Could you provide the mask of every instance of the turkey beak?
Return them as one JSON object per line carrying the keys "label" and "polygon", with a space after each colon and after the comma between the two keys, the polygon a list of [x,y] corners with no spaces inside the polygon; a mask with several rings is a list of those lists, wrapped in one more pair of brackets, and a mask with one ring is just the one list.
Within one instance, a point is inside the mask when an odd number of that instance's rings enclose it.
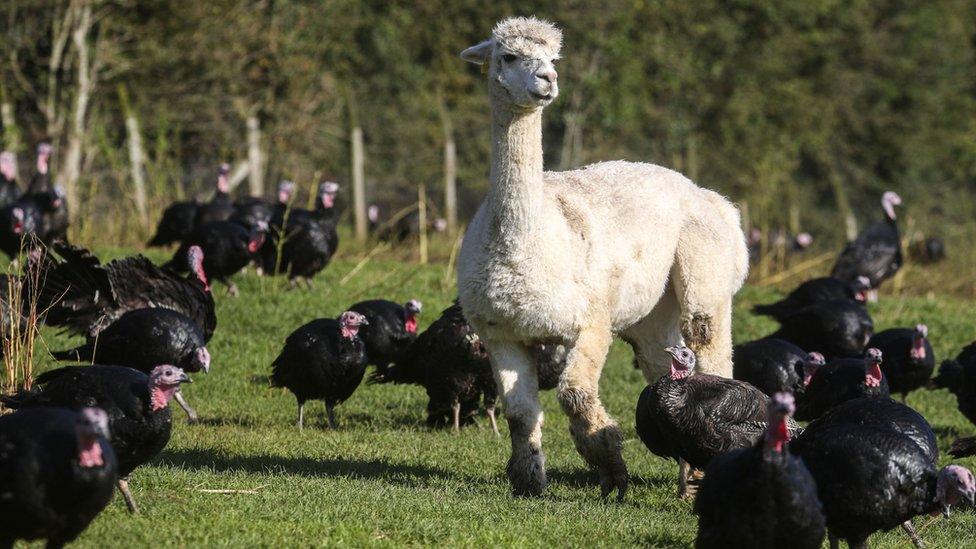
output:
{"label": "turkey beak", "polygon": [[369,324],[368,320],[364,317],[362,318],[361,318],[359,322],[359,326],[368,326]]}
{"label": "turkey beak", "polygon": [[192,379],[184,372],[182,372],[179,377],[177,381],[179,382],[177,383],[193,383]]}

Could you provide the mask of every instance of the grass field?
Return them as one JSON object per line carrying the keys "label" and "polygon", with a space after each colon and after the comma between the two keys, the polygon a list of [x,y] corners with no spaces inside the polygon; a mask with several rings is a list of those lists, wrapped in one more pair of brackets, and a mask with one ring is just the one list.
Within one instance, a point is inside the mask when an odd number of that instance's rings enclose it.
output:
{"label": "grass field", "polygon": [[[543,395],[549,488],[542,499],[513,499],[503,472],[509,452],[507,426],[501,421],[502,437],[495,437],[484,421],[459,433],[432,431],[424,426],[425,393],[419,387],[363,386],[338,410],[339,431],[327,430],[321,403],[309,403],[304,433],[295,428],[296,401],[286,390],[268,388],[269,366],[290,331],[312,318],[335,315],[354,302],[365,298],[421,299],[425,306],[421,329],[432,321],[453,297],[453,281],[444,266],[422,266],[400,261],[373,261],[342,283],[357,262],[340,259],[316,280],[315,290],[282,291],[282,281],[246,274],[239,277],[240,299],[228,298],[217,288],[219,325],[210,346],[214,365],[209,375],[199,374],[185,392],[203,420],[191,426],[174,402],[174,432],[168,448],[149,465],[135,471],[131,485],[143,514],[130,517],[117,497],[76,543],[81,547],[129,547],[150,545],[321,546],[349,545],[550,546],[688,546],[694,539],[697,523],[690,504],[675,498],[677,464],[652,456],[635,436],[633,414],[638,394],[646,383],[632,366],[629,347],[615,343],[600,385],[604,404],[625,430],[624,454],[631,474],[631,488],[623,504],[604,504],[595,479],[575,451],[568,432],[568,424],[551,392]],[[878,329],[926,321],[939,361],[976,337],[975,302],[954,298],[903,298],[883,300],[871,309]],[[909,396],[909,403],[921,411],[936,428],[943,451],[955,436],[976,431],[955,409],[955,399],[946,391],[922,391]],[[976,519],[968,509],[928,525],[922,534],[931,548],[975,544]],[[774,298],[773,290],[748,286],[739,296],[735,326],[736,342],[767,334],[775,324],[745,312],[753,302]],[[909,543],[899,530],[872,538],[873,547],[907,547]],[[71,341],[45,328],[44,344],[55,350]],[[205,490],[235,490],[239,493],[214,493]],[[49,358],[39,368],[50,368]]]}

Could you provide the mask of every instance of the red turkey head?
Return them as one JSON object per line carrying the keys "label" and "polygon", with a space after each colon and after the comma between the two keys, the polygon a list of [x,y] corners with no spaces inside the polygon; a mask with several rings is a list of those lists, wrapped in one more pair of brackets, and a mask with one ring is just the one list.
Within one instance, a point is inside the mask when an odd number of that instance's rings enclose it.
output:
{"label": "red turkey head", "polygon": [[857,301],[862,303],[867,301],[867,295],[871,288],[871,283],[868,277],[861,275],[856,278],[853,287],[856,302]]}
{"label": "red turkey head", "polygon": [[824,356],[817,352],[810,352],[807,356],[803,364],[803,385],[807,387],[818,369],[826,363]]}
{"label": "red turkey head", "polygon": [[24,234],[25,213],[23,209],[19,207],[15,207],[11,210],[12,220],[12,230],[14,234],[20,235]]}
{"label": "red turkey head", "polygon": [[356,338],[360,327],[370,325],[364,315],[354,311],[345,311],[340,317],[339,321],[341,329],[341,334],[343,337],[351,340]]}
{"label": "red turkey head", "polygon": [[187,259],[190,270],[194,273],[199,281],[203,284],[205,291],[209,292],[210,289],[207,277],[203,266],[204,254],[201,247],[195,245],[190,247],[187,253]]}
{"label": "red turkey head", "polygon": [[928,331],[926,324],[918,324],[915,329],[912,347],[910,355],[913,360],[925,360],[927,353],[925,345]]}
{"label": "red turkey head", "polygon": [[323,207],[328,208],[334,208],[335,199],[340,187],[337,183],[331,181],[327,181],[320,184],[319,189],[319,196]]}
{"label": "red turkey head", "polygon": [[3,151],[0,155],[0,173],[9,181],[14,181],[16,174],[16,156],[11,151]]}
{"label": "red turkey head", "polygon": [[279,183],[278,190],[278,202],[281,204],[286,205],[290,202],[296,185],[291,181],[285,180]]}
{"label": "red turkey head", "polygon": [[937,481],[935,502],[940,504],[943,514],[948,517],[951,507],[960,503],[966,501],[972,506],[976,500],[976,481],[972,472],[964,467],[957,465],[949,465],[940,470]]}
{"label": "red turkey head", "polygon": [[672,359],[670,369],[670,376],[672,380],[677,380],[686,378],[692,373],[696,365],[696,357],[693,351],[683,345],[666,347],[665,351],[671,355]]}
{"label": "red turkey head", "polygon": [[53,150],[51,145],[48,143],[39,143],[37,150],[37,171],[41,174],[47,174],[49,170],[49,160]]}
{"label": "red turkey head", "polygon": [[192,383],[192,381],[182,369],[172,365],[161,365],[156,367],[150,372],[149,381],[152,411],[157,411],[167,406],[170,400],[179,389],[180,384],[185,383]]}
{"label": "red turkey head", "polygon": [[419,300],[413,299],[407,302],[404,307],[405,313],[405,328],[408,333],[416,334],[417,330],[417,318],[420,314],[422,309],[422,304]]}
{"label": "red turkey head", "polygon": [[220,193],[230,193],[230,182],[229,177],[231,166],[226,163],[222,163],[218,169],[217,184],[217,188]]}
{"label": "red turkey head", "polygon": [[865,384],[869,387],[879,387],[883,378],[880,366],[882,362],[882,352],[876,348],[871,348],[867,350],[865,360]]}
{"label": "red turkey head", "polygon": [[256,231],[253,231],[248,242],[247,248],[249,253],[254,254],[258,252],[262,246],[265,240],[265,233],[260,230]]}
{"label": "red turkey head", "polygon": [[194,351],[191,363],[197,370],[208,373],[211,365],[211,356],[206,347],[201,347]]}
{"label": "red turkey head", "polygon": [[888,191],[883,194],[881,202],[884,211],[887,217],[891,220],[895,220],[896,216],[894,207],[902,204],[902,200],[898,194],[892,191]]}
{"label": "red turkey head", "polygon": [[767,407],[767,426],[765,438],[767,448],[777,452],[782,452],[785,444],[789,442],[790,436],[788,425],[789,419],[795,411],[795,399],[790,393],[782,392],[777,392],[770,400]]}
{"label": "red turkey head", "polygon": [[99,467],[104,465],[100,438],[110,439],[108,415],[103,409],[90,407],[81,409],[78,415],[78,419],[75,428],[78,446],[78,463],[80,467],[85,468]]}

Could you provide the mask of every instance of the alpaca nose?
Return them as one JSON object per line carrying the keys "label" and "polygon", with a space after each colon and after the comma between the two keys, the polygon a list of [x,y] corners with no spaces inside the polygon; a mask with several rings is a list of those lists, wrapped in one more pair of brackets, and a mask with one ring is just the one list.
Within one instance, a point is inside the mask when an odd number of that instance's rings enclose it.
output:
{"label": "alpaca nose", "polygon": [[551,84],[556,81],[557,77],[557,72],[553,69],[543,69],[536,72],[535,76],[539,79]]}

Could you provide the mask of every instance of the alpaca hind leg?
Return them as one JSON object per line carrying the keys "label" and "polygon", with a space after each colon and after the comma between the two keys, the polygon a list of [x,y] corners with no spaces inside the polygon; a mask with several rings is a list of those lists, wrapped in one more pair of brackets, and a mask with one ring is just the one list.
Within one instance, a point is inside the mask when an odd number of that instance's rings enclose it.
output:
{"label": "alpaca hind leg", "polygon": [[732,351],[731,322],[733,286],[729,284],[721,284],[719,280],[708,280],[707,263],[698,266],[699,258],[691,259],[679,257],[673,278],[675,291],[681,311],[680,330],[685,344],[695,352],[697,357],[696,371],[730,378],[732,374]]}
{"label": "alpaca hind leg", "polygon": [[557,397],[564,411],[570,419],[570,431],[577,449],[585,461],[599,472],[602,498],[606,498],[616,489],[618,502],[624,498],[627,489],[628,473],[621,454],[623,439],[619,426],[607,413],[599,399],[598,384],[612,338],[610,331],[602,327],[582,330],[567,357],[567,366],[560,378],[557,388]]}
{"label": "alpaca hind leg", "polygon": [[543,413],[538,397],[538,385],[537,372],[532,356],[526,347],[517,343],[502,341],[486,341],[497,386],[504,405],[505,416],[509,426],[512,448],[512,453],[507,466],[507,474],[514,496],[539,496],[546,488],[545,458],[542,448],[542,435]]}
{"label": "alpaca hind leg", "polygon": [[681,331],[685,344],[697,354],[697,371],[727,377],[732,376],[732,351],[731,328],[732,296],[741,286],[747,271],[744,241],[737,225],[730,225],[724,219],[703,217],[700,223],[687,225],[679,238],[671,279],[681,310]]}

